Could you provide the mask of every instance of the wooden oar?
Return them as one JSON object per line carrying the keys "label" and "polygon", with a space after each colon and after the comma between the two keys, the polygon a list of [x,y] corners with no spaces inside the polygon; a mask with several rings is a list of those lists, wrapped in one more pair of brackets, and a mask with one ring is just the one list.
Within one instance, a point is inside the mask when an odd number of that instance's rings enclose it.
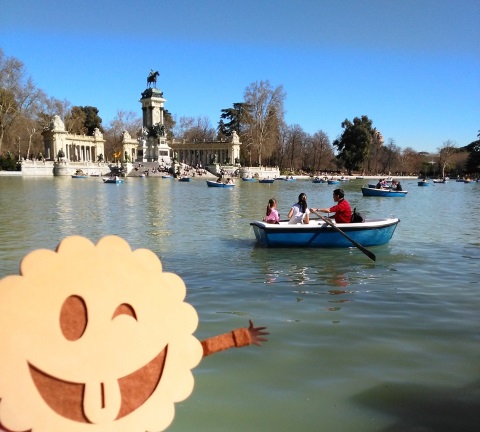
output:
{"label": "wooden oar", "polygon": [[357,242],[350,237],[343,231],[327,218],[321,215],[315,211],[311,211],[326,223],[346,238],[356,247],[360,250],[371,259],[371,260],[376,261],[376,257],[373,253]]}

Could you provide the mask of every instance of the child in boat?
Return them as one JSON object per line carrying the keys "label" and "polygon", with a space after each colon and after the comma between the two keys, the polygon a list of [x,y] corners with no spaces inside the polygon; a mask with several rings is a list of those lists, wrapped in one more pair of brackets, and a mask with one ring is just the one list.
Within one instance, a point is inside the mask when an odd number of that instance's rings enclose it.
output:
{"label": "child in boat", "polygon": [[309,215],[310,211],[307,204],[307,197],[305,193],[301,193],[298,198],[298,202],[292,206],[287,216],[289,219],[289,224],[293,224],[302,223],[309,224]]}
{"label": "child in boat", "polygon": [[280,217],[278,212],[276,208],[277,204],[276,199],[272,198],[271,198],[268,203],[266,210],[266,215],[263,219],[263,221],[272,224],[278,224],[280,221]]}

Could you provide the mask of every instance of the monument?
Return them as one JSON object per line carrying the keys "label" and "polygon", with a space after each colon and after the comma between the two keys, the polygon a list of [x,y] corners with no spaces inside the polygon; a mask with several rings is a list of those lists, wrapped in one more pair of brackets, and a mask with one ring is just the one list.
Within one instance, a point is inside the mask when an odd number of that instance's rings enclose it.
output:
{"label": "monument", "polygon": [[129,164],[130,161],[140,163],[158,163],[164,165],[171,166],[173,171],[176,172],[176,164],[182,163],[196,167],[203,167],[216,174],[221,171],[225,171],[232,175],[239,167],[241,141],[238,135],[235,131],[230,138],[219,140],[197,140],[193,142],[187,142],[183,139],[176,140],[172,138],[167,141],[167,129],[165,123],[165,112],[164,105],[166,101],[163,92],[157,88],[157,78],[160,73],[151,69],[147,77],[147,88],[141,93],[142,115],[142,128],[136,138],[124,135],[122,140],[127,174],[134,166]]}
{"label": "monument", "polygon": [[159,72],[152,69],[147,78],[147,89],[141,93],[142,114],[143,120],[142,133],[138,140],[139,143],[136,154],[136,162],[162,162],[170,163],[171,159],[171,150],[167,143],[167,139],[164,122],[164,104],[166,100],[163,96],[163,92],[157,89],[156,85]]}

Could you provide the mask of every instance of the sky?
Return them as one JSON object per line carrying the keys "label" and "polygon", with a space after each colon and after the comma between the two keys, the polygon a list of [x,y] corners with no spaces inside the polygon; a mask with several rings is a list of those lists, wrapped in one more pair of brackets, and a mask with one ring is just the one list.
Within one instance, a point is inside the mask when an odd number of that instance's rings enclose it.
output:
{"label": "sky", "polygon": [[387,141],[391,139],[400,147],[435,153],[448,139],[460,148],[475,141],[480,130],[480,0],[258,0],[115,0],[88,0],[67,2],[30,0],[14,1],[1,0],[0,25],[0,46],[6,56],[21,60],[36,86],[52,97],[68,101],[73,105],[97,107],[104,126],[108,126],[119,111],[134,111],[141,117],[140,95],[147,87],[146,78],[151,69],[161,72],[156,84],[166,99],[165,107],[173,116],[208,117],[213,127],[217,126],[222,110],[242,101],[245,90],[251,83],[269,80],[272,87],[282,86],[285,93],[285,120],[288,125],[300,125],[308,134],[324,131],[332,141],[341,135],[343,120],[367,115]]}

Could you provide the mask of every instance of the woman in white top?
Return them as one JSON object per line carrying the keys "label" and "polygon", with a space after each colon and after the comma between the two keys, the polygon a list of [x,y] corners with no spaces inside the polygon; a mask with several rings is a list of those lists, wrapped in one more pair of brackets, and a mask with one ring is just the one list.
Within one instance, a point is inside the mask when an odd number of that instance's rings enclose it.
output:
{"label": "woman in white top", "polygon": [[310,212],[307,203],[307,197],[305,193],[301,193],[298,198],[298,202],[292,206],[287,216],[290,220],[289,219],[289,224],[293,224],[302,223],[309,224],[309,214]]}

